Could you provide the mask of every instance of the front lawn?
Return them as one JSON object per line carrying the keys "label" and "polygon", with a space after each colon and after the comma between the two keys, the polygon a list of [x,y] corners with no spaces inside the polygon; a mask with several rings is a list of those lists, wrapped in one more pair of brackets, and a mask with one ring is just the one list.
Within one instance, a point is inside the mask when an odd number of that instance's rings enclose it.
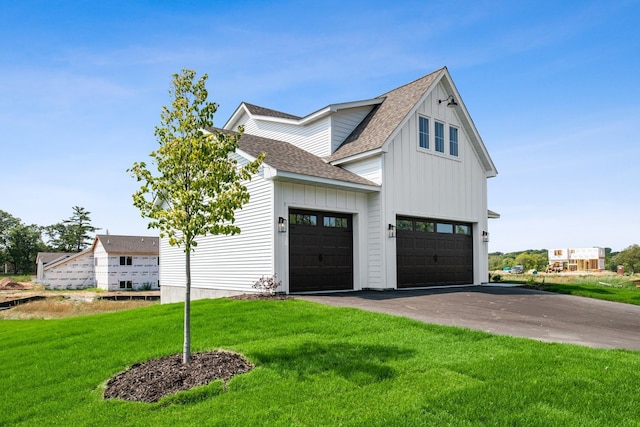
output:
{"label": "front lawn", "polygon": [[636,426],[640,424],[640,352],[596,349],[569,345],[545,343],[417,322],[412,320],[352,309],[331,307],[300,300],[270,301],[219,300],[194,301],[192,308],[192,350],[197,351],[223,348],[242,353],[256,365],[255,370],[232,379],[226,387],[218,382],[166,398],[155,404],[102,399],[102,387],[111,376],[138,362],[180,352],[182,344],[182,304],[154,306],[121,312],[55,320],[0,320],[0,425],[54,425],[93,426],[117,425],[172,426],[331,425],[384,426],[439,425]]}

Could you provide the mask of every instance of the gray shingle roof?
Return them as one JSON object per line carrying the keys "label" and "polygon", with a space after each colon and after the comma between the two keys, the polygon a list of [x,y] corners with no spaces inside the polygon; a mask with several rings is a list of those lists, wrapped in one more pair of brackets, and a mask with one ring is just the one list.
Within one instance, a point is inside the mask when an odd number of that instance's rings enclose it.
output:
{"label": "gray shingle roof", "polygon": [[41,261],[44,264],[48,264],[52,262],[60,260],[64,258],[67,258],[71,256],[76,255],[76,253],[54,252],[39,252],[37,255],[37,259]]}
{"label": "gray shingle roof", "polygon": [[341,145],[328,159],[330,162],[380,148],[408,114],[418,101],[435,81],[445,68],[442,68],[412,82],[377,97],[385,100],[373,109],[345,140]]}
{"label": "gray shingle roof", "polygon": [[268,108],[258,106],[244,102],[243,103],[251,114],[265,116],[288,119],[299,120],[300,117]]}
{"label": "gray shingle roof", "polygon": [[[334,180],[363,185],[379,187],[379,185],[342,168],[327,163],[319,157],[312,154],[287,142],[265,138],[244,133],[239,143],[239,148],[250,155],[256,157],[263,153],[267,154],[263,162],[279,171],[319,178]],[[222,133],[236,133],[231,131],[215,129]]]}
{"label": "gray shingle roof", "polygon": [[108,253],[133,254],[140,254],[159,255],[159,237],[137,236],[107,235],[96,235],[97,238]]}

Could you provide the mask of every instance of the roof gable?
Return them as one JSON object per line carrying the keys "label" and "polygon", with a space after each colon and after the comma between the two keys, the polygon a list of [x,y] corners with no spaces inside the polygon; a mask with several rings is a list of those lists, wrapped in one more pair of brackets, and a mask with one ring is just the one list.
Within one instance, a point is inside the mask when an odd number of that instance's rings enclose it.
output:
{"label": "roof gable", "polygon": [[327,160],[334,161],[380,148],[400,125],[410,112],[443,72],[443,68],[400,87],[377,97],[379,99],[383,99],[355,129]]}

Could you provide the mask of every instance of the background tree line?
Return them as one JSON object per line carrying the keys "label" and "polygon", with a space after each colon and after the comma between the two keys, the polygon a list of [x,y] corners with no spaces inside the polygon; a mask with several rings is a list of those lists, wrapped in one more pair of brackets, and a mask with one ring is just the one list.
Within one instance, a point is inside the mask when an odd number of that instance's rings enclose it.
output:
{"label": "background tree line", "polygon": [[92,241],[94,237],[90,234],[100,229],[91,226],[90,213],[82,207],[74,206],[71,217],[53,225],[43,226],[33,224],[27,225],[20,219],[0,209],[0,264],[1,272],[9,272],[13,274],[29,274],[34,272],[36,267],[36,259],[38,252],[65,252],[70,253],[83,251]]}
{"label": "background tree line", "polygon": [[[498,252],[489,253],[489,271],[506,269],[516,265],[522,265],[525,271],[532,270],[545,271],[548,264],[548,249],[542,249],[536,250],[531,249],[522,251],[506,253]],[[626,273],[636,273],[640,272],[640,245],[634,244],[618,252],[613,252],[611,248],[605,248],[605,269],[613,271],[617,271],[618,266],[623,266]]]}

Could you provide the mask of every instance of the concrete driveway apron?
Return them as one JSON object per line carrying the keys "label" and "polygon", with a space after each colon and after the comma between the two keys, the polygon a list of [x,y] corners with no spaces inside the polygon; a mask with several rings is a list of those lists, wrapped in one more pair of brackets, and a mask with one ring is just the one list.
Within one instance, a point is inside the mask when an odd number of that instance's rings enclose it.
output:
{"label": "concrete driveway apron", "polygon": [[550,342],[568,343],[600,348],[616,348],[640,350],[640,306],[619,303],[512,287],[475,286],[459,288],[389,291],[369,291],[308,295],[297,295],[298,298],[336,306],[344,306],[408,317],[424,322],[470,328],[497,334],[524,337]]}

